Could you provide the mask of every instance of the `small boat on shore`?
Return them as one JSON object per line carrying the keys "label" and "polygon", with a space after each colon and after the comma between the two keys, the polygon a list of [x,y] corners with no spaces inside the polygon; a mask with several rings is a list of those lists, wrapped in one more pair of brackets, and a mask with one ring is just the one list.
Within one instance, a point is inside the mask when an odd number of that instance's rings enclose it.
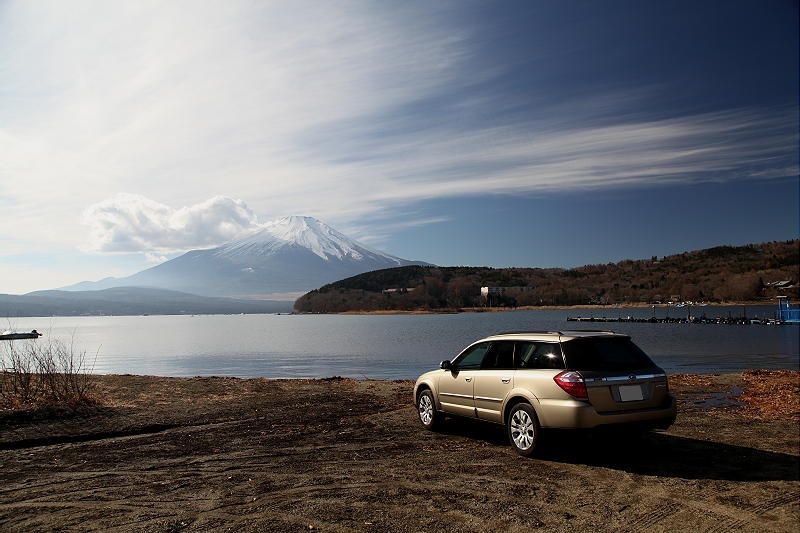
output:
{"label": "small boat on shore", "polygon": [[36,339],[43,335],[40,333],[38,333],[35,329],[30,332],[26,333],[7,331],[0,333],[0,340],[11,340],[32,339]]}

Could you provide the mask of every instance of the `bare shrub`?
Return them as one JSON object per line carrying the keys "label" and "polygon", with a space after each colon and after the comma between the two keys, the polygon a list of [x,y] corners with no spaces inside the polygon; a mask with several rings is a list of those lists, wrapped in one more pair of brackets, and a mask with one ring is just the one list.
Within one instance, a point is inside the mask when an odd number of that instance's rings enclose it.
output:
{"label": "bare shrub", "polygon": [[58,405],[74,407],[96,403],[90,371],[85,352],[76,352],[72,344],[68,345],[57,339],[52,339],[45,342],[30,340],[20,343],[13,341],[3,342],[0,346],[0,406],[14,409],[35,408]]}

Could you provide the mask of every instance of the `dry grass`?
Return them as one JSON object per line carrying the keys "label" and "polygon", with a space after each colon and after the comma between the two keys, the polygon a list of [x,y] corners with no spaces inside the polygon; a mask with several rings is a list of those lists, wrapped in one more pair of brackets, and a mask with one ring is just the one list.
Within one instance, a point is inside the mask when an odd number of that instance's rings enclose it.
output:
{"label": "dry grass", "polygon": [[685,374],[669,374],[669,385],[671,389],[677,387],[709,387],[712,385],[713,381],[712,377],[707,375]]}
{"label": "dry grass", "polygon": [[73,407],[98,404],[85,353],[76,353],[72,346],[57,340],[42,342],[33,339],[20,343],[13,341],[4,342],[0,348],[0,408],[11,409],[37,409],[56,406]]}
{"label": "dry grass", "polygon": [[769,420],[784,419],[800,421],[800,372],[792,370],[769,371],[765,370],[750,370],[742,373],[742,378],[745,383],[745,389],[740,399],[745,402],[754,416],[760,419]]}

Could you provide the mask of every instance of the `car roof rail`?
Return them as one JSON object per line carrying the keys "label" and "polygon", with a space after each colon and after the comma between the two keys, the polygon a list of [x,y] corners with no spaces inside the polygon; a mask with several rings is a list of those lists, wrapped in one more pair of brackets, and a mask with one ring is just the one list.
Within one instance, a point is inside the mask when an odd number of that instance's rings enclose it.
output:
{"label": "car roof rail", "polygon": [[611,330],[604,330],[584,329],[580,329],[578,330],[566,330],[560,333],[563,334],[576,333],[595,333],[614,334],[618,334]]}
{"label": "car roof rail", "polygon": [[548,334],[561,335],[562,333],[561,331],[543,330],[520,330],[516,331],[507,331],[496,333],[489,336],[507,335],[524,334]]}
{"label": "car roof rail", "polygon": [[616,335],[617,333],[611,330],[576,329],[569,330],[558,331],[550,330],[530,330],[508,331],[496,333],[488,336],[512,335],[535,334],[546,334],[559,335],[561,336],[576,333],[595,333]]}

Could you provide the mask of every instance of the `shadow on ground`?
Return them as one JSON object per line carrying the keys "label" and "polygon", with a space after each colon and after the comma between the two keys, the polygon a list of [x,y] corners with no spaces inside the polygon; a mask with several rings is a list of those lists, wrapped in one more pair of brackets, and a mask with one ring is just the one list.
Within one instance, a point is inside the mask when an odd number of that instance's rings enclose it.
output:
{"label": "shadow on ground", "polygon": [[[540,460],[610,468],[636,474],[676,478],[739,481],[800,481],[800,456],[766,451],[748,447],[675,436],[667,433],[653,432],[641,434],[609,431],[564,431],[544,431],[533,460]],[[504,428],[491,424],[459,419],[448,419],[441,430],[443,434],[480,440],[512,453]]]}
{"label": "shadow on ground", "polygon": [[177,426],[176,424],[154,423],[150,421],[137,421],[127,418],[136,411],[132,409],[91,406],[73,408],[66,406],[55,406],[38,409],[11,411],[0,414],[0,450],[24,449],[58,444],[84,442],[115,437],[152,433]]}

